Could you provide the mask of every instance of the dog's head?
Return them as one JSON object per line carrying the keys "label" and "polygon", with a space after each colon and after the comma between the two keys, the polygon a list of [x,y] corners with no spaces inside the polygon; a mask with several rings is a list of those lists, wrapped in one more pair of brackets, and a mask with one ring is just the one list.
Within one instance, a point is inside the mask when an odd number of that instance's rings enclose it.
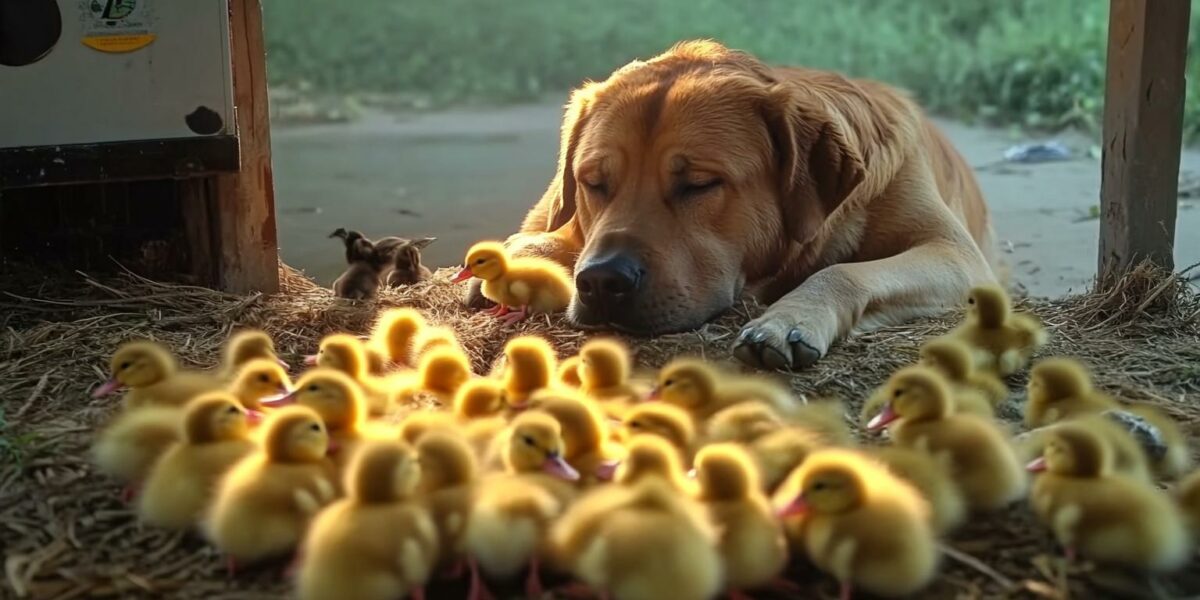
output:
{"label": "dog's head", "polygon": [[547,231],[565,230],[580,237],[584,245],[575,268],[577,294],[569,312],[580,326],[609,326],[638,333],[660,333],[695,328],[730,306],[746,283],[773,275],[789,246],[811,240],[828,217],[864,177],[863,161],[844,123],[800,78],[781,80],[754,58],[709,42],[689,42],[647,62],[635,62],[615,72],[607,81],[588,85],[574,93],[566,111],[554,199],[547,216]]}

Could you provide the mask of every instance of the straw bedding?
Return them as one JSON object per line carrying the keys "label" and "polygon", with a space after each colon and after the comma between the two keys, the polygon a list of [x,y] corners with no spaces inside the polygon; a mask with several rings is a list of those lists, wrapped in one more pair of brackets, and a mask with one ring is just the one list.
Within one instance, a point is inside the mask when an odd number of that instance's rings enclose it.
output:
{"label": "straw bedding", "polygon": [[[282,289],[278,295],[235,296],[201,288],[157,283],[127,273],[98,280],[82,274],[48,281],[28,274],[8,277],[0,303],[0,538],[5,560],[0,597],[58,598],[103,597],[259,598],[283,596],[289,588],[276,569],[258,569],[229,580],[215,551],[200,539],[139,526],[130,508],[119,502],[117,485],[92,471],[86,452],[94,431],[114,411],[116,399],[91,400],[87,391],[103,378],[108,356],[119,343],[133,337],[149,337],[169,344],[189,366],[214,367],[220,347],[232,329],[245,326],[262,327],[274,337],[282,358],[294,364],[314,350],[321,336],[334,331],[368,332],[380,308],[407,304],[422,309],[432,322],[454,327],[478,370],[485,372],[508,338],[521,332],[543,334],[564,353],[575,351],[588,334],[568,328],[561,318],[537,318],[511,329],[461,308],[461,286],[451,286],[446,273],[407,289],[386,291],[377,302],[342,302],[298,272],[281,265]],[[1099,386],[1128,400],[1152,403],[1179,420],[1193,441],[1200,433],[1200,298],[1183,279],[1142,267],[1100,293],[1075,296],[1056,301],[1023,300],[1023,308],[1038,314],[1053,335],[1043,354],[1074,355],[1093,366]],[[1149,580],[1083,564],[1065,566],[1051,537],[1020,505],[1004,513],[978,519],[948,540],[943,574],[921,598],[1034,597],[1183,597],[1200,595],[1200,561],[1174,576]],[[812,369],[789,377],[797,393],[842,399],[855,416],[865,395],[895,368],[914,360],[919,344],[953,325],[957,314],[858,336],[838,346]],[[650,339],[630,339],[639,367],[655,367],[682,353],[726,361],[739,325],[762,309],[749,300],[699,331]],[[836,597],[836,583],[802,568],[792,575],[816,597]],[[430,598],[465,597],[465,584],[440,582],[428,590]],[[1005,418],[1018,419],[1023,374],[1009,381],[1013,392]]]}

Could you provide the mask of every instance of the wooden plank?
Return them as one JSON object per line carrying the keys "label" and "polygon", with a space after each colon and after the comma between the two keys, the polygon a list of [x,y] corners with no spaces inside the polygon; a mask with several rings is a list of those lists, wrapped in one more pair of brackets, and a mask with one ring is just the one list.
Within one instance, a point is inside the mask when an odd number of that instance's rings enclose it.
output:
{"label": "wooden plank", "polygon": [[1111,281],[1145,259],[1167,268],[1174,268],[1173,252],[1177,205],[1177,192],[1185,86],[1184,73],[1191,1],[1187,0],[1111,0],[1103,131],[1101,205],[1102,214],[1099,251],[1100,281]]}
{"label": "wooden plank", "polygon": [[220,288],[239,293],[258,291],[271,293],[278,290],[278,250],[270,144],[269,109],[266,84],[265,57],[260,0],[230,0],[231,48],[236,119],[241,152],[241,170],[236,174],[218,176],[216,207],[218,253],[217,262]]}
{"label": "wooden plank", "polygon": [[216,201],[216,186],[212,178],[192,178],[178,181],[176,185],[176,193],[181,208],[191,274],[199,285],[212,286],[220,284],[215,263],[213,217],[211,207]]}
{"label": "wooden plank", "polygon": [[71,145],[0,148],[0,189],[64,184],[146,179],[179,178],[223,172],[236,172],[239,168],[239,150],[237,137],[232,136],[203,137]]}

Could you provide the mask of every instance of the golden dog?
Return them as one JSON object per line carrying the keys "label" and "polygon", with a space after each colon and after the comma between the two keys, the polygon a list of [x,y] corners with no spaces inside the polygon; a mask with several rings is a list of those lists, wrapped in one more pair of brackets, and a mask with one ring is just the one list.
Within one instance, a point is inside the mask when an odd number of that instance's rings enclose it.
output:
{"label": "golden dog", "polygon": [[[728,308],[745,289],[770,305],[763,315],[747,324],[735,342],[734,355],[748,364],[773,368],[802,368],[822,357],[833,343],[853,331],[938,313],[963,302],[971,286],[996,280],[992,234],[987,209],[970,167],[908,97],[890,86],[811,69],[769,67],[750,56],[711,42],[686,42],[649,61],[630,63],[601,83],[590,83],[573,93],[564,119],[557,175],[508,244],[514,253],[550,257],[574,269],[577,293],[568,313],[579,326],[655,334],[695,328]],[[467,301],[478,306],[478,291],[474,288]]]}

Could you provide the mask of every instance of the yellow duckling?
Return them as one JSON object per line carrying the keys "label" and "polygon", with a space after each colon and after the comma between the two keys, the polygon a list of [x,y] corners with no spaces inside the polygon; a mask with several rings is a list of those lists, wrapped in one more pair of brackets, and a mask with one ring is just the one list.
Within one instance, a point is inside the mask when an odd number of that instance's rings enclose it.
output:
{"label": "yellow duckling", "polygon": [[503,379],[507,402],[515,409],[525,408],[531,395],[537,391],[550,386],[552,377],[556,371],[556,358],[554,350],[545,339],[535,336],[522,336],[511,339],[506,345],[504,352],[506,364],[503,373]]}
{"label": "yellow duckling", "polygon": [[1027,489],[1027,479],[1014,451],[999,428],[988,420],[968,414],[954,414],[948,385],[937,372],[926,367],[914,366],[899,370],[889,379],[890,401],[868,425],[869,430],[879,430],[894,422],[892,438],[896,444],[928,452],[946,463],[972,509],[983,510],[1000,509],[1021,497]]}
{"label": "yellow duckling", "polygon": [[923,345],[920,350],[920,364],[938,370],[950,382],[952,389],[962,405],[961,397],[972,393],[981,395],[993,409],[997,407],[1007,399],[1010,390],[996,375],[976,369],[970,346],[960,340],[944,337],[932,340]]}
{"label": "yellow duckling", "polygon": [[447,348],[465,355],[465,353],[456,335],[453,330],[447,327],[439,326],[430,326],[424,328],[416,339],[417,356],[418,358],[435,349],[442,348]]}
{"label": "yellow duckling", "polygon": [[454,398],[453,409],[454,415],[460,420],[464,422],[472,420],[499,416],[505,413],[508,407],[505,397],[505,388],[500,382],[489,378],[481,378],[468,381],[458,388]]}
{"label": "yellow duckling", "polygon": [[254,329],[244,329],[233,334],[226,343],[222,362],[217,374],[219,378],[226,380],[232,380],[247,363],[254,360],[268,360],[278,365],[286,371],[290,366],[278,357],[273,341],[268,334],[260,330]]}
{"label": "yellow duckling", "polygon": [[440,554],[438,563],[444,566],[460,565],[465,556],[464,536],[478,486],[478,465],[473,449],[462,436],[451,431],[434,431],[421,438],[416,447],[422,467],[421,498],[433,517],[438,534]]}
{"label": "yellow duckling", "polygon": [[756,467],[744,450],[734,443],[707,445],[696,456],[696,470],[700,491],[697,499],[708,509],[711,521],[720,533],[718,546],[723,566],[724,582],[732,597],[743,597],[742,590],[762,587],[777,581],[787,563],[787,544],[781,524],[761,490]]}
{"label": "yellow duckling", "polygon": [[273,412],[264,424],[263,450],[240,461],[221,479],[204,525],[207,536],[217,548],[228,556],[228,567],[231,572],[241,563],[258,561],[291,553],[300,542],[311,519],[336,496],[333,468],[326,458],[329,439],[319,415],[307,407],[291,406]]}
{"label": "yellow duckling", "polygon": [[783,419],[771,405],[764,402],[750,401],[736,404],[721,410],[712,416],[705,424],[705,441],[712,443],[728,442],[749,443],[767,434],[786,427]]}
{"label": "yellow duckling", "polygon": [[925,587],[937,573],[938,555],[934,534],[929,524],[928,506],[920,494],[904,481],[862,454],[850,450],[828,449],[813,454],[788,480],[772,500],[789,533],[818,568],[834,576],[841,584],[841,599],[848,600],[854,588],[861,588],[872,594],[891,597],[911,595]]}
{"label": "yellow duckling", "polygon": [[149,406],[181,407],[199,394],[222,390],[225,384],[218,378],[206,373],[180,369],[174,356],[162,345],[148,340],[125,342],[114,353],[110,361],[111,378],[93,391],[92,396],[99,399],[123,388],[130,388],[124,398],[124,406],[128,409]]}
{"label": "yellow duckling", "polygon": [[423,469],[414,450],[398,442],[373,441],[364,445],[348,469],[344,484],[348,496],[320,512],[309,528],[303,547],[303,557],[297,580],[297,596],[302,600],[322,600],[334,598],[352,598],[360,600],[391,600],[408,596],[422,599],[424,586],[431,574],[438,551],[437,531],[428,510],[417,498],[418,486],[422,479]]}
{"label": "yellow duckling", "polygon": [[[1106,414],[1099,413],[1071,418],[1060,423],[1069,423],[1083,426],[1103,438],[1113,454],[1113,467],[1115,472],[1151,484],[1154,478],[1146,453],[1130,433]],[[1015,440],[1018,457],[1026,463],[1041,455],[1046,441],[1049,435],[1057,425],[1051,425],[1024,433]]]}
{"label": "yellow duckling", "polygon": [[188,404],[183,419],[183,441],[169,448],[155,464],[145,481],[137,508],[140,518],[149,525],[174,529],[184,529],[195,525],[214,494],[217,480],[237,462],[254,451],[255,445],[249,438],[249,426],[246,411],[233,396],[223,393],[208,393]]}
{"label": "yellow duckling", "polygon": [[785,427],[762,436],[744,445],[754,460],[760,474],[759,480],[765,491],[769,492],[776,489],[796,467],[800,466],[813,452],[833,445],[829,437],[812,429],[798,425]]}
{"label": "yellow duckling", "polygon": [[458,350],[446,347],[432,349],[421,357],[416,376],[412,383],[400,387],[396,390],[392,403],[402,405],[412,405],[423,395],[432,396],[442,406],[452,405],[456,392],[473,376],[467,357]]}
{"label": "yellow duckling", "polygon": [[708,421],[706,441],[710,443],[731,442],[741,444],[751,455],[758,469],[760,482],[766,492],[773,490],[813,451],[829,446],[853,445],[853,438],[843,422],[841,411],[827,402],[813,402],[794,409],[787,422],[770,404],[762,402],[743,402],[721,410]]}
{"label": "yellow duckling", "polygon": [[[1158,473],[1166,477],[1176,477],[1186,472],[1192,463],[1186,437],[1174,421],[1154,408],[1146,405],[1121,406],[1116,400],[1093,387],[1087,368],[1077,361],[1065,358],[1055,358],[1041,361],[1031,369],[1024,423],[1030,427],[1039,427],[1086,415],[1102,413],[1135,438],[1145,452]],[[1128,466],[1127,453],[1118,451],[1118,463],[1120,470]]]}
{"label": "yellow duckling", "polygon": [[940,463],[932,456],[924,452],[897,446],[876,447],[869,450],[869,455],[881,463],[893,474],[906,481],[920,493],[929,504],[931,524],[935,532],[940,534],[948,533],[964,523],[967,517],[967,508],[966,500],[948,471],[947,466]]}
{"label": "yellow duckling", "polygon": [[416,367],[419,353],[416,340],[426,326],[426,321],[421,313],[412,307],[386,309],[381,315],[371,337],[371,346],[381,352],[395,365]]}
{"label": "yellow duckling", "polygon": [[565,359],[560,363],[557,371],[556,380],[563,386],[577,389],[581,387],[582,383],[579,373],[579,366],[582,358],[576,355]]}
{"label": "yellow duckling", "polygon": [[610,436],[605,418],[593,401],[577,393],[564,390],[545,389],[535,393],[529,402],[536,410],[549,414],[560,423],[564,445],[564,459],[579,472],[583,483],[611,480],[622,453],[619,445],[609,443]]}
{"label": "yellow duckling", "polygon": [[696,487],[684,478],[678,454],[668,442],[656,436],[642,435],[631,440],[627,460],[621,465],[614,485],[596,487],[571,507],[552,529],[550,543],[557,562],[572,572],[600,596],[628,600],[663,598],[710,598],[716,596],[721,584],[721,560],[717,549],[718,533],[700,504],[692,499]]}
{"label": "yellow duckling", "polygon": [[1076,424],[1064,424],[1054,428],[1040,458],[1029,464],[1030,471],[1043,473],[1035,478],[1031,498],[1035,514],[1050,527],[1070,559],[1076,552],[1095,561],[1151,571],[1170,571],[1182,566],[1190,560],[1191,546],[1185,520],[1167,495],[1150,485],[1112,473],[1112,452],[1099,436]]}
{"label": "yellow duckling", "polygon": [[289,394],[292,390],[292,383],[286,371],[275,361],[267,359],[253,359],[244,364],[234,378],[229,390],[244,407],[249,410],[252,424],[256,424],[258,415],[263,410],[262,399]]}
{"label": "yellow duckling", "polygon": [[627,445],[635,437],[641,435],[653,435],[663,438],[675,448],[686,463],[690,465],[696,441],[695,429],[689,414],[678,407],[664,403],[645,403],[636,406],[625,413],[621,426],[621,437]]}
{"label": "yellow duckling", "polygon": [[594,339],[584,344],[580,351],[577,372],[580,382],[579,389],[594,399],[617,401],[627,404],[643,400],[649,389],[644,389],[630,382],[630,359],[628,349],[618,341],[607,339]]}
{"label": "yellow duckling", "polygon": [[475,277],[482,279],[481,294],[498,305],[490,314],[503,318],[509,325],[537,313],[552,313],[565,310],[573,297],[574,290],[569,272],[558,263],[546,259],[531,257],[514,258],[509,256],[503,245],[497,242],[479,242],[469,249],[462,270],[451,280],[456,283]]}
{"label": "yellow duckling", "polygon": [[720,410],[739,403],[749,401],[765,402],[778,410],[786,412],[794,409],[797,403],[788,390],[763,377],[746,377],[720,372],[714,367],[700,360],[689,358],[677,358],[669,363],[660,371],[656,386],[650,395],[651,399],[659,399],[687,410],[698,423],[703,423]]}
{"label": "yellow duckling", "polygon": [[552,522],[560,516],[575,496],[574,482],[580,475],[564,458],[564,444],[558,420],[542,412],[528,412],[516,417],[506,438],[504,460],[507,474],[483,480],[467,523],[465,540],[471,577],[469,600],[479,600],[492,597],[484,585],[481,570],[491,578],[510,579],[528,564],[529,572],[525,587],[527,598],[539,598],[542,592],[540,565],[545,547],[544,538]]}
{"label": "yellow duckling", "polygon": [[346,467],[362,441],[367,437],[387,437],[382,432],[368,431],[366,406],[359,386],[348,375],[332,369],[318,368],[305,373],[297,383],[296,389],[288,395],[270,403],[270,407],[296,404],[310,408],[320,416],[329,438],[328,454],[339,469]]}
{"label": "yellow duckling", "polygon": [[414,411],[406,415],[400,422],[397,428],[398,439],[409,445],[415,445],[426,435],[435,431],[458,431],[460,423],[453,414],[438,410],[428,409]]}
{"label": "yellow duckling", "polygon": [[1191,529],[1193,537],[1197,544],[1200,544],[1200,471],[1196,471],[1181,481],[1176,490],[1178,502]]}
{"label": "yellow duckling", "polygon": [[390,405],[390,396],[394,387],[407,383],[408,379],[402,375],[386,379],[372,375],[365,345],[356,337],[345,334],[333,334],[322,339],[315,363],[317,367],[340,371],[349,376],[361,386],[371,414],[378,415],[386,413]]}
{"label": "yellow duckling", "polygon": [[182,427],[183,413],[179,408],[151,406],[119,413],[99,434],[92,448],[92,457],[99,470],[126,485],[121,492],[122,501],[130,501],[137,494],[138,489],[160,457],[170,448],[182,439]]}
{"label": "yellow duckling", "polygon": [[1028,365],[1033,353],[1045,345],[1048,336],[1037,319],[1029,315],[1013,312],[1010,299],[1002,287],[993,284],[972,288],[968,300],[968,312],[963,322],[948,334],[949,338],[960,339],[973,349],[977,367],[1001,376],[1008,376]]}

